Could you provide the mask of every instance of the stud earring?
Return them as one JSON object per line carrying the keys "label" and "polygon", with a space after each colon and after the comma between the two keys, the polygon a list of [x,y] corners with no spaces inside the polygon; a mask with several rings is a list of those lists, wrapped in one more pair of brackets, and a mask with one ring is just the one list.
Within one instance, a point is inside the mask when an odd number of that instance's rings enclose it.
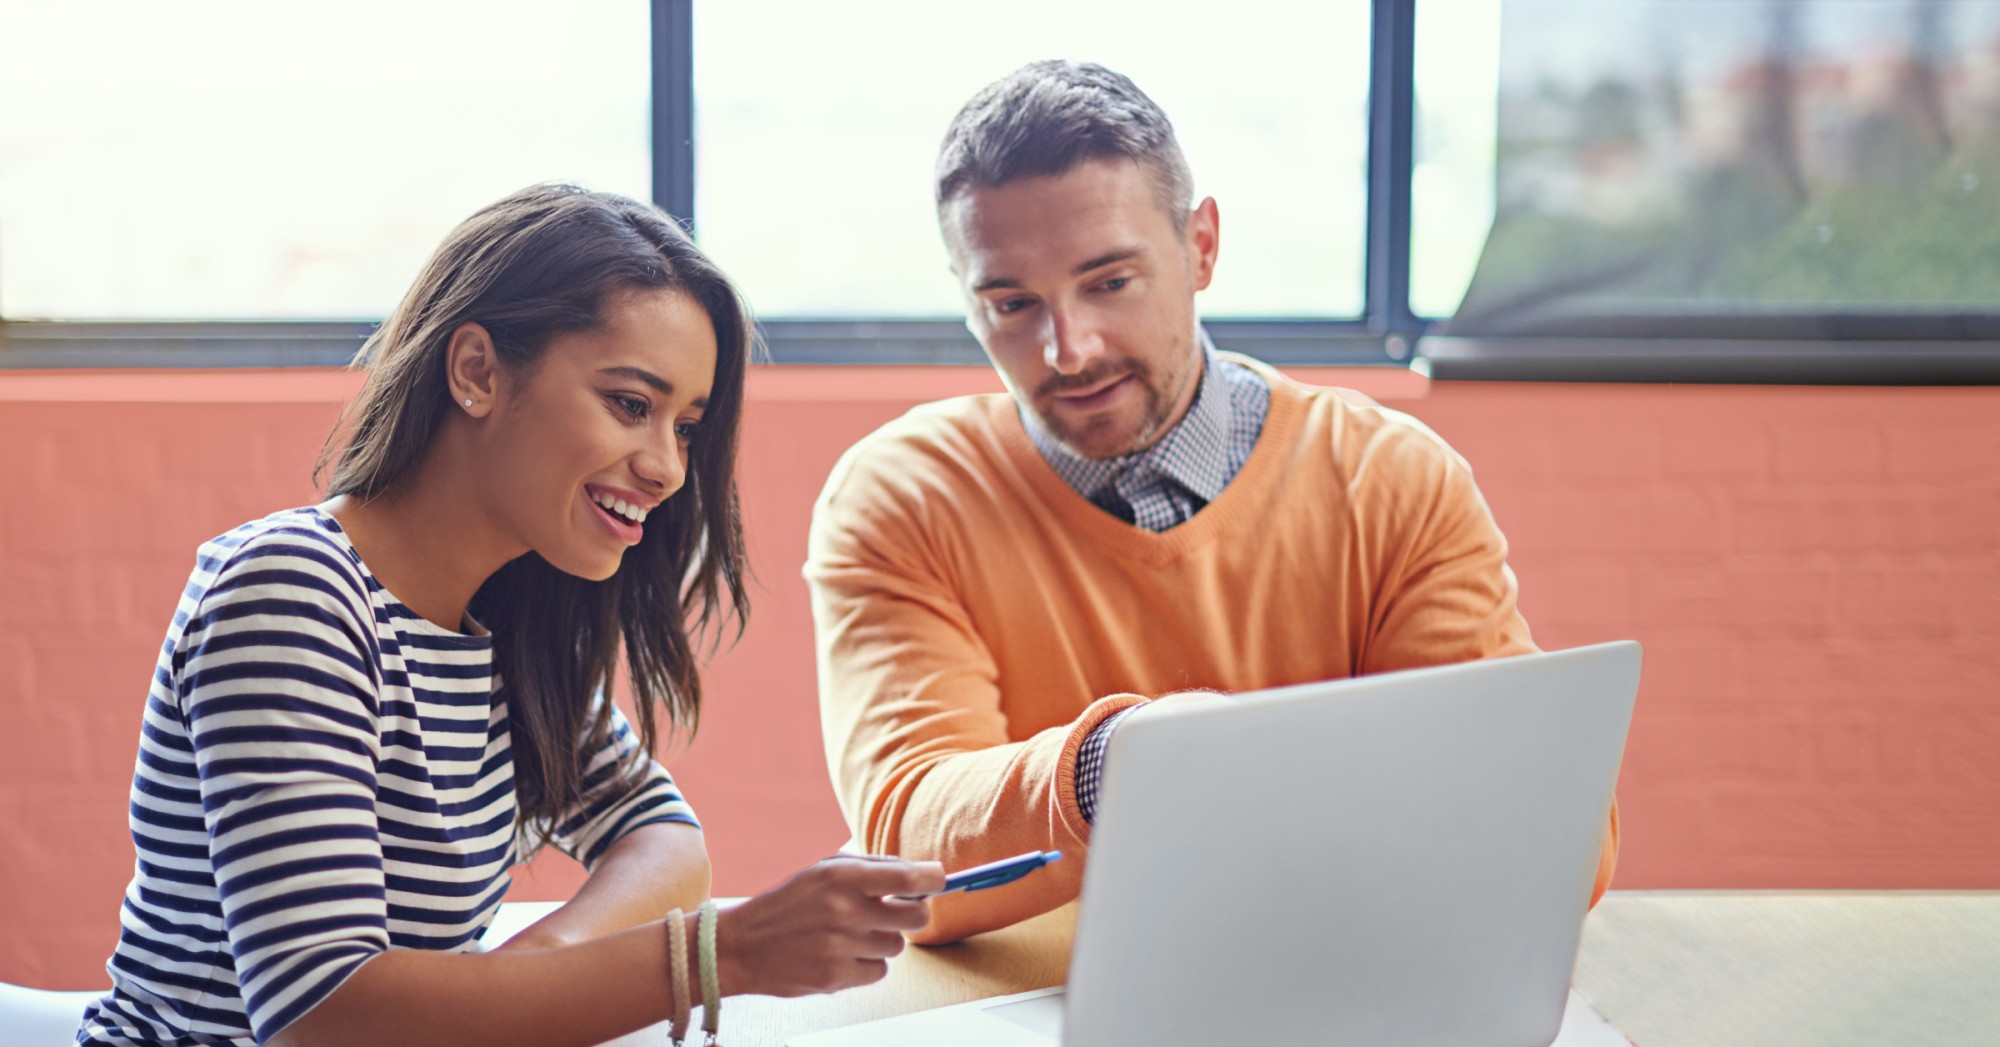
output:
{"label": "stud earring", "polygon": [[473,406],[473,400],[470,398],[468,398],[463,401],[463,405],[468,409]]}

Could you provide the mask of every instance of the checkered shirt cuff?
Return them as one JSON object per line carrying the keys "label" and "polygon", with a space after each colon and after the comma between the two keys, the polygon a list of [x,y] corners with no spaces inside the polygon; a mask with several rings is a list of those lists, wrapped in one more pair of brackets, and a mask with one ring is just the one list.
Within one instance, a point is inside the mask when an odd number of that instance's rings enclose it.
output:
{"label": "checkered shirt cuff", "polygon": [[1118,712],[1097,725],[1079,747],[1075,778],[1075,789],[1079,810],[1086,823],[1094,823],[1099,786],[1111,734],[1120,721],[1139,707],[1135,706]]}

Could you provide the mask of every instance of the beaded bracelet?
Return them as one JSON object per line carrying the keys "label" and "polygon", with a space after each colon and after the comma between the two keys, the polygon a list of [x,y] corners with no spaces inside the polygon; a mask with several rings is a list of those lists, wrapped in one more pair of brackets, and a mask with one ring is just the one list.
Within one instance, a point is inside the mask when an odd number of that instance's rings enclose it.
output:
{"label": "beaded bracelet", "polygon": [[703,997],[704,1019],[703,1027],[707,1044],[712,1046],[718,1043],[719,1016],[722,1004],[717,967],[716,939],[718,911],[715,901],[711,899],[704,902],[700,909],[698,925],[700,976]]}
{"label": "beaded bracelet", "polygon": [[683,912],[676,907],[667,917],[673,997],[673,1010],[670,1026],[670,1042],[675,1045],[682,1045],[687,1034],[692,1005],[685,919]]}

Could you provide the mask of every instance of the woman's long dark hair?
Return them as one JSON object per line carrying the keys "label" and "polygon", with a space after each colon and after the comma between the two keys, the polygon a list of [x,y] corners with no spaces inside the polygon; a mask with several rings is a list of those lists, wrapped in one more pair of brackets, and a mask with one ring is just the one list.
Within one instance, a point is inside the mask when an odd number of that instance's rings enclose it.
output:
{"label": "woman's long dark hair", "polygon": [[[556,335],[597,327],[607,298],[628,290],[673,290],[701,304],[713,326],[718,348],[714,380],[699,436],[690,445],[686,485],[646,518],[643,537],[611,578],[600,583],[565,574],[531,552],[503,566],[476,593],[469,611],[494,634],[496,665],[508,702],[520,821],[538,844],[583,797],[640,772],[659,735],[656,706],[665,706],[670,732],[696,730],[701,699],[695,637],[706,636],[712,654],[731,618],[739,634],[747,619],[744,544],[734,477],[746,365],[754,345],[747,310],[727,279],[664,212],[621,196],[552,183],[525,189],[479,211],[448,234],[393,313],[362,348],[356,363],[369,371],[363,388],[320,454],[316,479],[332,464],[328,494],[367,499],[390,490],[419,466],[453,401],[446,381],[446,346],[458,326],[473,321],[485,327],[505,368],[524,375]],[[594,696],[612,686],[622,640],[643,749],[613,778],[586,782],[584,760],[607,741],[609,704],[597,707]]]}

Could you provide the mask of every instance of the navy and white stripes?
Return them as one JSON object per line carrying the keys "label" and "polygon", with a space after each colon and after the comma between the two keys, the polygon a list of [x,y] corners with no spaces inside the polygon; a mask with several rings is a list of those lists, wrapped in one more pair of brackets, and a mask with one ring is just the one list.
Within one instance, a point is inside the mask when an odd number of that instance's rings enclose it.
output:
{"label": "navy and white stripes", "polygon": [[[128,815],[138,860],[121,912],[121,938],[108,964],[115,988],[87,1012],[78,1042],[120,1044],[262,1043],[319,1002],[367,959],[389,948],[471,950],[507,889],[509,868],[522,859],[505,699],[495,688],[491,637],[444,630],[411,612],[375,581],[331,516],[301,508],[250,523],[203,546],[163,645],[147,702]],[[591,864],[618,836],[646,823],[696,820],[665,771],[652,763],[638,784],[604,792],[556,827],[555,844]],[[590,760],[587,782],[608,783],[638,740],[619,716],[613,739]]]}

